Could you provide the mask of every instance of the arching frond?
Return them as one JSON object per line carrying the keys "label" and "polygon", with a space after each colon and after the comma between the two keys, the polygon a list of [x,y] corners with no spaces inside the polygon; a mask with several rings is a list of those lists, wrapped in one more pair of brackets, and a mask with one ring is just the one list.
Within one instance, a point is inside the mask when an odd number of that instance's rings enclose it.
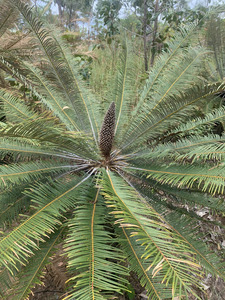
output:
{"label": "arching frond", "polygon": [[0,9],[1,13],[0,18],[0,37],[5,33],[8,28],[12,26],[12,24],[15,20],[17,13],[16,13],[14,8],[9,5],[11,4],[7,1],[1,0],[0,3]]}
{"label": "arching frond", "polygon": [[13,273],[16,268],[18,263],[22,264],[26,263],[28,258],[32,255],[34,250],[39,248],[37,242],[42,240],[51,233],[55,231],[56,225],[61,223],[59,219],[66,210],[70,207],[74,207],[76,198],[78,193],[79,193],[77,188],[91,175],[89,175],[82,179],[73,179],[67,184],[60,182],[57,184],[38,185],[36,188],[32,188],[32,192],[26,193],[31,196],[35,205],[36,205],[35,213],[26,219],[26,220],[13,230],[0,239],[0,266],[3,266]]}
{"label": "arching frond", "polygon": [[184,214],[182,209],[176,209],[172,211],[168,212],[168,207],[166,208],[161,205],[161,201],[155,197],[155,202],[150,201],[156,210],[162,212],[160,213],[166,212],[165,217],[166,221],[173,227],[183,240],[184,240],[189,244],[191,249],[195,252],[197,258],[202,267],[203,266],[207,273],[216,274],[222,278],[225,278],[224,264],[217,254],[210,250],[210,249],[202,240],[202,234],[199,230],[199,226],[198,224],[191,214]]}
{"label": "arching frond", "polygon": [[130,158],[133,163],[137,157],[137,160],[141,158],[146,159],[162,159],[174,161],[181,161],[185,159],[192,159],[192,161],[199,159],[214,159],[221,160],[223,156],[224,151],[224,147],[225,137],[213,134],[209,134],[205,136],[196,137],[196,136],[192,137],[184,138],[173,143],[172,142],[158,145],[153,149],[149,147],[145,150],[139,153],[134,154],[134,156]]}
{"label": "arching frond", "polygon": [[25,185],[21,185],[21,186],[12,187],[11,189],[7,189],[3,192],[0,195],[0,224],[11,224],[14,219],[21,213],[23,213],[27,211],[30,206],[30,200],[27,196],[23,194],[24,189]]}
{"label": "arching frond", "polygon": [[3,91],[0,91],[0,107],[1,111],[0,113],[0,117],[7,115],[7,119],[9,119],[9,121],[16,122],[20,122],[28,119],[37,118],[37,114],[28,109],[27,105],[25,105],[22,101],[17,98],[14,97],[10,94],[5,91],[1,90]]}
{"label": "arching frond", "polygon": [[[126,129],[129,122],[129,115],[132,109],[132,105],[135,105],[136,97],[136,80],[135,71],[136,73],[135,65],[135,61],[133,53],[131,51],[129,43],[125,38],[122,43],[121,49],[121,53],[119,58],[117,70],[113,83],[112,83],[109,95],[111,101],[115,102],[116,112],[116,117],[115,136],[118,129],[119,133],[118,139]],[[119,141],[116,142],[119,143]]]}
{"label": "arching frond", "polygon": [[[97,145],[97,140],[99,128],[99,114],[100,112],[99,101],[93,93],[89,92],[88,86],[81,80],[81,76],[78,74],[77,67],[71,54],[67,49],[67,48],[58,37],[59,35],[55,32],[54,37],[57,45],[61,51],[67,73],[67,79],[64,75],[64,80],[66,84],[70,85],[69,88],[73,102],[75,107],[76,105],[77,114],[79,114],[82,125],[82,128],[86,127],[90,129],[92,133],[94,139]],[[89,123],[88,125],[84,122]]]}
{"label": "arching frond", "polygon": [[[94,107],[91,103],[95,99],[89,100],[90,95],[87,95],[87,90],[83,89],[77,72],[75,71],[72,57],[59,39],[51,33],[48,28],[44,27],[43,23],[32,15],[30,8],[25,4],[18,0],[11,3],[19,10],[23,17],[29,25],[39,44],[46,58],[49,65],[48,74],[48,79],[53,83],[55,88],[57,88],[59,92],[63,92],[67,105],[75,112],[72,120],[63,109],[62,105],[57,104],[62,111],[71,122],[75,129],[80,130],[80,129],[84,130],[91,129],[97,145],[96,123],[95,122],[94,115],[97,111],[91,111]],[[95,102],[95,110],[96,108],[97,102]],[[39,81],[41,78],[40,73],[39,75]]]}
{"label": "arching frond", "polygon": [[[18,143],[24,140],[25,144],[33,142],[32,145],[39,145],[44,148],[49,147],[49,150],[53,149],[57,149],[60,151],[68,152],[71,156],[76,155],[80,155],[90,157],[90,159],[98,159],[98,156],[96,148],[94,144],[89,137],[85,136],[82,132],[68,132],[62,127],[50,118],[39,117],[37,120],[28,121],[21,123],[13,125],[5,125],[0,131],[0,137],[8,137],[18,141]],[[90,140],[88,144],[84,141]]]}
{"label": "arching frond", "polygon": [[[50,236],[45,242],[40,243],[38,250],[35,250],[33,255],[28,261],[27,266],[23,267],[19,273],[18,278],[14,284],[11,287],[7,295],[3,296],[2,300],[3,299],[9,299],[7,298],[18,300],[22,300],[27,299],[30,293],[32,288],[37,284],[41,284],[40,276],[42,275],[45,265],[49,262],[49,258],[52,254],[57,243],[58,243],[63,231],[65,228],[61,229],[63,230],[59,230],[52,234]],[[1,274],[0,277],[1,280]]]}
{"label": "arching frond", "polygon": [[65,72],[61,67],[61,63],[58,62],[62,57],[59,48],[50,34],[48,29],[43,27],[43,23],[39,20],[32,14],[31,10],[28,5],[18,0],[12,1],[12,5],[17,8],[24,18],[29,25],[38,42],[41,49],[45,55],[49,64],[49,78],[51,72],[51,78],[58,83],[63,90],[68,103],[72,105],[72,100],[62,77],[67,74]]}
{"label": "arching frond", "polygon": [[197,28],[197,23],[182,27],[177,33],[174,39],[170,40],[168,47],[168,51],[159,56],[156,61],[153,68],[151,69],[149,78],[148,78],[141,94],[141,98],[136,107],[133,114],[138,115],[141,108],[144,103],[151,97],[151,93],[154,89],[155,85],[159,85],[158,93],[162,93],[160,88],[164,83],[163,79],[168,80],[168,73],[176,68],[176,65],[184,58],[186,54],[188,49],[187,50],[188,41],[194,33]]}
{"label": "arching frond", "polygon": [[213,167],[208,166],[206,167],[199,166],[195,166],[175,165],[167,166],[157,165],[152,162],[149,169],[148,169],[146,164],[144,168],[128,167],[128,169],[135,170],[144,174],[146,174],[147,178],[151,178],[161,183],[179,187],[190,187],[195,186],[199,188],[203,191],[207,191],[213,194],[219,193],[223,194],[224,190],[224,183],[225,179],[224,166],[218,166]]}
{"label": "arching frond", "polygon": [[[149,179],[147,179],[147,183],[145,179],[143,182],[143,185],[138,187],[135,185],[136,188],[143,189],[143,186],[147,186],[147,188],[148,192],[151,188],[154,192],[156,190],[160,190],[174,199],[175,203],[175,205],[179,206],[180,204],[185,205],[189,205],[187,206],[191,208],[194,207],[201,207],[201,208],[205,207],[210,209],[212,213],[214,212],[223,213],[225,210],[225,204],[222,198],[218,197],[218,198],[214,197],[211,195],[194,190],[188,189],[183,189],[169,186],[169,185],[160,184],[153,180]],[[149,197],[151,198],[152,196],[152,192]]]}
{"label": "arching frond", "polygon": [[[144,185],[137,184],[133,179],[135,188],[145,197],[145,201],[147,201],[161,215],[165,216],[165,221],[169,223],[171,227],[180,237],[182,239],[189,244],[190,247],[195,254],[198,260],[208,273],[216,274],[223,278],[225,277],[224,269],[224,265],[221,260],[216,254],[212,252],[202,240],[202,234],[199,230],[199,226],[198,222],[201,218],[196,215],[196,220],[194,219],[195,215],[193,212],[189,212],[179,206],[174,207],[172,203],[168,203],[160,198],[160,195],[155,192],[152,187],[148,185],[148,181],[144,181]],[[197,193],[192,194],[184,191],[176,193],[177,189],[175,189],[165,186],[160,185],[160,191],[165,190],[171,198],[171,193],[179,197],[178,203],[180,199],[179,195],[184,198],[185,196],[186,203],[192,202],[192,195],[195,195],[196,199],[202,201]],[[128,179],[126,179],[130,186],[133,186]],[[205,197],[209,202],[210,198],[205,195]],[[214,199],[218,203],[218,199]],[[195,202],[197,204],[201,203]],[[222,207],[220,202],[221,209]]]}
{"label": "arching frond", "polygon": [[0,286],[0,295],[2,298],[3,300],[3,296],[9,291],[12,286],[15,279],[13,278],[6,268],[1,268],[0,271],[0,279],[1,277]]}
{"label": "arching frond", "polygon": [[[103,183],[104,195],[106,197],[108,206],[113,208],[113,213],[121,227],[125,228],[129,235],[134,237],[140,243],[143,248],[143,253],[142,257],[149,265],[148,270],[151,270],[153,277],[158,278],[159,282],[166,284],[172,283],[172,294],[174,298],[177,293],[180,297],[184,294],[187,295],[187,291],[191,291],[190,281],[198,285],[201,274],[199,267],[192,252],[187,243],[182,241],[179,237],[151,206],[147,206],[140,196],[133,190],[120,178],[107,171],[107,175],[105,175]],[[174,241],[168,244],[168,240]],[[190,270],[185,274],[184,271]],[[160,236],[158,233],[160,228]]]}
{"label": "arching frond", "polygon": [[118,233],[120,237],[119,240],[123,250],[125,253],[129,263],[130,269],[138,275],[141,285],[146,288],[148,297],[153,300],[166,299],[170,297],[171,291],[171,285],[169,284],[166,286],[162,284],[159,279],[154,277],[149,269],[149,264],[147,260],[143,260],[142,258],[144,254],[144,250],[141,244],[141,241],[137,241],[134,236],[133,238],[126,229],[122,227],[122,229],[118,229]]}
{"label": "arching frond", "polygon": [[175,134],[179,135],[186,134],[188,133],[193,135],[197,133],[198,135],[198,131],[197,130],[202,128],[204,125],[211,124],[215,124],[216,121],[223,121],[223,120],[225,117],[225,108],[223,107],[219,107],[221,108],[216,109],[211,112],[207,114],[206,114],[204,118],[200,118],[200,117],[192,119],[192,120],[183,124],[182,124],[172,131],[171,133],[175,135]]}
{"label": "arching frond", "polygon": [[40,178],[41,175],[46,174],[44,175],[49,176],[52,174],[59,174],[69,170],[72,170],[73,165],[66,163],[57,163],[53,161],[51,162],[40,162],[40,160],[37,164],[37,162],[30,162],[19,164],[13,164],[0,166],[0,186],[5,187],[10,183],[11,184],[26,182],[29,182],[29,180]]}
{"label": "arching frond", "polygon": [[32,90],[41,102],[46,106],[59,118],[61,122],[65,124],[69,130],[75,130],[79,131],[79,128],[74,119],[74,112],[68,104],[65,99],[64,92],[63,94],[61,90],[57,91],[54,86],[48,79],[43,76],[41,71],[37,68],[28,63],[25,63],[25,69],[28,73],[29,78],[35,86],[35,90]]}
{"label": "arching frond", "polygon": [[179,122],[182,122],[186,119],[187,113],[190,113],[195,103],[214,97],[218,93],[224,89],[224,84],[218,83],[212,85],[202,86],[193,86],[188,90],[175,95],[169,95],[167,100],[166,105],[159,103],[151,118],[144,118],[145,114],[140,114],[140,118],[143,120],[138,123],[134,122],[127,134],[124,141],[122,149],[129,147],[135,147],[144,140],[144,137],[148,136],[149,139],[153,139],[158,137],[173,126]]}
{"label": "arching frond", "polygon": [[93,299],[108,299],[115,292],[121,293],[121,291],[126,290],[126,286],[127,281],[122,278],[127,275],[127,271],[125,267],[120,265],[120,261],[124,259],[119,249],[115,246],[114,246],[117,240],[110,232],[107,227],[106,209],[102,198],[99,194],[99,189],[95,189],[91,188],[87,193],[82,193],[79,197],[79,205],[75,211],[74,219],[71,220],[69,224],[70,231],[66,243],[66,252],[69,259],[68,263],[70,272],[78,275],[71,277],[70,281],[72,282],[73,289],[65,299],[86,299],[84,300]]}
{"label": "arching frond", "polygon": [[29,157],[38,159],[37,158],[45,156],[48,158],[52,158],[53,157],[72,160],[73,158],[72,153],[66,152],[56,146],[58,145],[50,144],[50,143],[46,145],[46,143],[42,142],[43,143],[36,141],[36,144],[34,140],[29,140],[21,138],[2,138],[2,139],[0,143],[0,159],[6,157],[4,156],[8,154],[12,154],[12,153],[17,155],[17,161],[22,157],[27,158]]}

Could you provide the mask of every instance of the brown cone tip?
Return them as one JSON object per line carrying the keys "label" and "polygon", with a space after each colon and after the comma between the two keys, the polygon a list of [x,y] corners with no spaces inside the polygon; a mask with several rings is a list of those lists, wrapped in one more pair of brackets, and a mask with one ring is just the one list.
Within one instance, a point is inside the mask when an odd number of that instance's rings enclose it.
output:
{"label": "brown cone tip", "polygon": [[103,123],[101,129],[99,137],[99,147],[102,154],[105,158],[107,158],[111,155],[110,154],[112,148],[114,135],[115,125],[115,104],[116,103],[112,102],[108,110],[105,115]]}

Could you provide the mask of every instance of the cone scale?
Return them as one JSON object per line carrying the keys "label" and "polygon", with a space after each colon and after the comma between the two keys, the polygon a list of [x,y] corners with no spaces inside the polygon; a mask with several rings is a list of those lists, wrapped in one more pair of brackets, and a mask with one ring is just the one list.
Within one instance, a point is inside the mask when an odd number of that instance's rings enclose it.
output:
{"label": "cone scale", "polygon": [[113,144],[114,135],[115,127],[115,104],[116,103],[112,102],[108,110],[105,115],[102,126],[100,131],[99,138],[99,148],[103,156],[107,159],[109,159]]}

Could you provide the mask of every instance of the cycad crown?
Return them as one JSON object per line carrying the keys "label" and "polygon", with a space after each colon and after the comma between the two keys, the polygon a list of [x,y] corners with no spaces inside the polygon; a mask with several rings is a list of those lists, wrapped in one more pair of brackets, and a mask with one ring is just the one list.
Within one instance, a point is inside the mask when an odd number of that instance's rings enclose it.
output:
{"label": "cycad crown", "polygon": [[[65,299],[88,300],[112,299],[128,290],[129,271],[135,271],[150,300],[173,299],[189,299],[190,293],[199,298],[193,287],[201,289],[202,276],[204,272],[224,277],[224,268],[217,256],[208,249],[198,232],[199,217],[195,212],[196,205],[207,206],[209,210],[224,212],[222,201],[210,195],[224,192],[225,178],[224,162],[225,154],[225,138],[209,133],[205,135],[205,129],[225,117],[225,108],[220,108],[202,118],[195,118],[196,104],[210,101],[225,88],[225,83],[206,84],[200,73],[207,50],[190,46],[190,37],[196,33],[197,23],[181,29],[168,45],[167,51],[158,57],[145,83],[138,81],[134,64],[136,57],[131,45],[123,40],[116,74],[106,100],[100,101],[81,80],[74,58],[58,36],[44,26],[33,14],[31,9],[20,0],[10,0],[10,5],[20,12],[37,42],[38,52],[36,67],[22,61],[16,71],[8,60],[0,58],[0,65],[25,86],[41,105],[35,111],[21,99],[4,90],[0,92],[0,102],[8,123],[0,123],[0,144],[1,158],[10,153],[11,163],[0,165],[0,222],[9,225],[17,218],[10,230],[5,230],[0,239],[0,294],[6,299],[25,300],[35,283],[40,283],[39,278],[55,246],[63,242],[66,254],[70,279]],[[219,221],[203,221],[212,225],[220,225]],[[49,111],[48,115],[39,111]]]}

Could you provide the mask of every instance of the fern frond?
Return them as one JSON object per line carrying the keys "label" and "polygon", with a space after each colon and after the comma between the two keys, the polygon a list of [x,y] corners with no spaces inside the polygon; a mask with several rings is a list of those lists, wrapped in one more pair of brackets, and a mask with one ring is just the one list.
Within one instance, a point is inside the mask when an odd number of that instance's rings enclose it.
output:
{"label": "fern frond", "polygon": [[131,126],[134,121],[138,130],[138,127],[143,125],[143,117],[148,120],[155,114],[155,110],[159,111],[159,104],[161,107],[163,103],[167,103],[167,95],[171,95],[177,92],[189,88],[192,84],[196,84],[196,77],[193,83],[193,73],[199,73],[200,62],[199,57],[206,52],[199,49],[187,48],[187,42],[196,29],[198,24],[196,23],[186,27],[180,28],[180,32],[176,35],[175,39],[169,42],[168,52],[160,55],[149,74],[149,78],[146,82],[137,105],[132,114],[133,114],[132,122],[130,122]]}
{"label": "fern frond", "polygon": [[187,204],[190,206],[196,206],[196,205],[209,208],[212,212],[224,213],[225,211],[225,204],[222,198],[217,198],[210,196],[212,195],[203,194],[198,192],[194,192],[194,191],[190,193],[189,191],[180,189],[178,190],[175,188],[170,187],[162,185],[162,190],[163,190],[167,193],[168,193],[174,197],[176,197],[176,201],[177,201],[183,204]]}
{"label": "fern frond", "polygon": [[[60,35],[55,32],[54,35],[55,40],[61,52],[65,66],[67,78],[63,75],[63,79],[65,82],[65,84],[69,85],[69,90],[75,107],[83,126],[82,128],[86,127],[91,129],[94,139],[97,146],[97,136],[99,123],[98,118],[99,120],[99,103],[95,96],[91,92],[88,87],[88,86],[83,83],[77,70],[77,66],[75,65],[74,60],[71,54],[67,49],[67,48],[58,37]],[[89,123],[84,124],[88,119]]]}
{"label": "fern frond", "polygon": [[115,292],[121,293],[126,287],[127,282],[123,277],[127,275],[127,269],[119,263],[124,259],[119,249],[112,244],[117,243],[117,239],[111,234],[107,228],[106,208],[101,196],[99,194],[99,190],[91,188],[88,192],[82,193],[83,195],[79,197],[78,206],[74,213],[74,218],[69,223],[70,231],[66,243],[66,252],[69,259],[68,264],[72,274],[79,274],[69,279],[73,284],[73,290],[65,299],[78,299],[82,300],[95,299],[109,299],[111,295]]}
{"label": "fern frond", "polygon": [[54,85],[52,85],[50,81],[42,75],[42,72],[37,68],[28,63],[24,63],[24,67],[28,74],[27,76],[34,85],[35,89],[31,89],[41,102],[46,106],[59,118],[62,123],[66,124],[69,130],[75,130],[79,131],[79,128],[74,119],[74,112],[67,103],[64,98],[64,93],[61,91],[57,91]]}
{"label": "fern frond", "polygon": [[[133,190],[120,178],[108,171],[102,181],[104,194],[107,200],[107,205],[113,209],[112,213],[115,215],[116,221],[122,227],[126,229],[130,236],[134,236],[136,240],[140,242],[144,252],[141,258],[147,261],[149,265],[148,270],[151,270],[153,277],[158,278],[159,282],[166,284],[172,283],[172,294],[174,298],[177,294],[181,297],[184,293],[186,296],[188,291],[194,293],[191,289],[190,282],[199,285],[199,281],[201,274],[199,267],[188,244],[182,241],[178,235],[172,229],[169,225],[165,223],[158,213],[151,207],[146,205],[139,195]],[[168,240],[173,242],[168,243]]]}
{"label": "fern frond", "polygon": [[[185,55],[187,50],[186,46],[188,41],[193,34],[199,24],[195,23],[182,28],[177,33],[174,39],[169,42],[168,46],[168,52],[164,53],[156,59],[154,66],[155,67],[151,69],[149,78],[146,81],[145,85],[141,94],[140,100],[137,105],[133,113],[134,116],[137,115],[140,110],[142,105],[147,101],[149,96],[155,85],[159,83],[159,84],[164,82],[161,78],[167,78],[167,75],[170,70],[174,69],[174,65],[176,65]],[[182,50],[181,52],[181,48],[185,48]]]}
{"label": "fern frond", "polygon": [[122,136],[122,132],[125,131],[125,128],[129,122],[129,114],[132,108],[132,104],[134,105],[136,98],[136,93],[135,89],[136,85],[135,79],[136,80],[135,74],[136,70],[134,65],[135,63],[135,59],[131,52],[130,46],[128,41],[124,38],[121,48],[121,52],[119,58],[118,64],[117,71],[113,79],[113,83],[111,85],[111,91],[109,96],[111,101],[115,102],[116,112],[115,136],[118,129],[119,131],[119,135]]}
{"label": "fern frond", "polygon": [[[201,232],[199,232],[199,217],[191,211],[189,212],[185,209],[178,206],[174,206],[170,203],[161,200],[161,196],[155,192],[152,187],[148,186],[148,182],[145,181],[143,185],[137,184],[134,178],[134,186],[138,188],[139,192],[144,196],[146,201],[161,215],[165,216],[165,222],[168,222],[169,226],[187,243],[195,254],[198,260],[203,267],[206,272],[216,275],[218,275],[222,278],[225,278],[224,265],[221,260],[216,253],[209,249],[206,244],[202,241],[203,237]],[[160,190],[166,190],[168,192],[168,196],[171,197],[170,191],[173,190],[177,191],[177,195],[182,194],[186,198],[188,205],[190,204],[188,200],[192,201],[192,194],[187,192],[181,193],[175,189],[169,187],[163,186],[165,189],[160,184]],[[126,179],[130,186],[133,186],[128,179]],[[216,224],[218,222],[211,222],[213,224],[220,225],[222,224]],[[196,196],[198,200],[198,195],[196,195]],[[206,197],[207,200],[210,197]]]}
{"label": "fern frond", "polygon": [[0,271],[0,279],[1,277],[0,284],[0,293],[1,299],[5,299],[3,297],[12,286],[15,280],[11,275],[6,268],[1,268]]}
{"label": "fern frond", "polygon": [[150,299],[155,300],[162,299],[166,299],[170,297],[171,285],[169,284],[166,286],[162,284],[158,278],[156,279],[149,270],[149,264],[147,260],[143,260],[144,251],[141,242],[137,241],[134,237],[130,236],[129,232],[124,227],[117,229],[120,237],[119,240],[123,250],[125,253],[129,263],[130,270],[137,274],[141,284],[147,291],[147,295]]}
{"label": "fern frond", "polygon": [[[225,88],[225,83],[216,83],[202,86],[202,84],[198,86],[194,85],[189,89],[184,92],[179,92],[179,94],[173,95],[168,95],[166,106],[160,102],[151,118],[145,117],[145,114],[140,114],[140,119],[138,122],[134,121],[127,134],[122,149],[124,149],[130,146],[134,148],[136,146],[148,136],[149,139],[157,138],[167,131],[172,127],[177,126],[178,122],[183,122],[186,118],[187,114],[193,109],[193,105],[200,101],[208,99],[213,97]],[[145,111],[148,111],[147,107]]]}
{"label": "fern frond", "polygon": [[50,236],[45,242],[40,243],[39,249],[35,251],[32,257],[28,260],[28,264],[22,268],[15,283],[10,287],[9,294],[2,298],[6,300],[8,296],[11,299],[18,300],[22,300],[27,299],[33,287],[37,284],[41,284],[40,278],[43,272],[45,265],[49,262],[49,258],[52,254],[55,246],[58,243],[63,231],[66,228],[62,228],[64,229],[59,230],[52,234]]}
{"label": "fern frond", "polygon": [[149,148],[139,153],[137,152],[133,157],[131,156],[130,160],[135,163],[135,157],[137,157],[137,160],[141,158],[146,159],[162,159],[174,161],[181,161],[187,158],[193,161],[199,159],[205,159],[203,160],[212,159],[221,160],[223,156],[224,148],[225,136],[220,137],[220,136],[213,134],[209,134],[205,136],[196,136],[185,138],[174,143],[169,143],[161,144],[153,148]]}
{"label": "fern frond", "polygon": [[[57,81],[57,82],[63,91],[68,104],[71,105],[72,101],[68,91],[62,78],[66,72],[62,72],[61,64],[58,61],[62,58],[59,47],[57,45],[54,41],[53,37],[49,34],[49,30],[43,26],[43,23],[39,20],[32,14],[31,10],[27,4],[25,4],[19,0],[11,1],[12,5],[17,8],[24,18],[29,25],[38,42],[40,47],[48,61],[50,70],[49,71],[49,77],[51,77],[53,81]],[[76,130],[79,129],[74,121],[68,117],[68,118]],[[73,106],[70,107],[75,111]],[[63,107],[60,108],[63,110]]]}
{"label": "fern frond", "polygon": [[14,219],[21,213],[23,213],[27,211],[30,206],[30,199],[22,193],[25,187],[24,185],[20,185],[22,186],[17,186],[10,189],[8,189],[0,194],[0,224],[11,224]]}
{"label": "fern frond", "polygon": [[17,163],[8,165],[4,165],[0,166],[0,186],[5,187],[6,187],[8,183],[13,184],[25,182],[29,182],[29,180],[40,178],[41,175],[45,174],[45,176],[53,174],[59,174],[69,170],[72,170],[73,166],[71,164],[65,163],[58,163],[53,161],[51,162],[44,162],[46,161],[40,162],[41,161],[37,162],[30,162],[18,164]]}
{"label": "fern frond", "polygon": [[[151,198],[155,190],[162,191],[167,195],[172,198],[177,206],[184,205],[188,205],[188,207],[193,208],[197,206],[201,208],[206,207],[210,209],[213,215],[214,212],[223,213],[225,212],[225,204],[222,197],[214,197],[211,195],[194,190],[188,189],[188,190],[169,186],[169,185],[160,184],[153,180],[149,179],[145,180],[142,177],[142,185],[140,186],[134,185],[140,192],[143,190],[149,192],[151,189],[151,193],[146,195]],[[130,173],[129,176],[133,176]]]}
{"label": "fern frond", "polygon": [[[190,217],[178,214],[180,212],[174,212],[165,217],[166,219],[173,227],[185,241],[187,241],[191,249],[197,254],[197,258],[200,263],[208,273],[212,274],[216,274],[225,280],[225,276],[224,267],[225,265],[217,255],[212,251],[210,249],[202,240],[202,236],[199,232],[199,228],[197,227],[195,222]],[[190,230],[190,228],[195,228],[194,230]]]}
{"label": "fern frond", "polygon": [[1,142],[0,143],[0,159],[4,158],[6,154],[17,154],[17,161],[22,158],[20,157],[29,158],[37,158],[45,156],[49,158],[52,157],[58,158],[69,159],[69,160],[73,159],[72,154],[62,150],[63,149],[58,149],[56,145],[48,143],[49,144],[38,142],[33,140],[29,140],[22,138],[2,138]]}
{"label": "fern frond", "polygon": [[0,9],[1,13],[0,18],[0,37],[5,33],[10,26],[12,26],[12,23],[15,21],[17,14],[15,11],[15,9],[11,6],[10,5],[9,1],[5,1],[1,0],[0,5]]}
{"label": "fern frond", "polygon": [[[12,3],[20,12],[32,30],[32,32],[35,36],[47,60],[49,68],[48,69],[47,79],[50,80],[55,89],[60,93],[63,94],[68,106],[72,109],[74,113],[73,118],[67,117],[75,128],[77,130],[84,130],[91,129],[96,143],[97,144],[96,132],[94,114],[98,111],[92,112],[93,105],[90,103],[94,101],[93,94],[91,97],[92,101],[88,99],[90,95],[83,89],[79,78],[78,73],[75,69],[74,63],[72,57],[57,36],[51,33],[50,30],[45,27],[41,21],[34,17],[29,7],[18,0],[16,1],[12,1]],[[62,105],[60,105],[61,113],[66,114]],[[98,103],[95,100],[95,107]],[[86,120],[90,121],[87,124]]]}
{"label": "fern frond", "polygon": [[135,170],[142,173],[142,174],[146,174],[147,178],[151,178],[163,184],[170,184],[171,186],[184,187],[190,187],[195,186],[205,192],[206,191],[213,194],[219,193],[223,194],[224,188],[225,175],[223,166],[208,167],[196,166],[175,165],[167,166],[157,165],[152,162],[149,169],[145,168],[137,167],[124,167],[131,170]]}
{"label": "fern frond", "polygon": [[[213,252],[206,243],[203,242],[203,234],[199,230],[199,225],[193,217],[193,213],[187,214],[189,213],[184,213],[184,209],[176,209],[174,206],[174,210],[168,211],[169,206],[163,209],[163,206],[156,196],[154,202],[151,201],[151,203],[157,211],[165,214],[165,219],[174,229],[180,236],[184,240],[189,244],[190,248],[194,251],[199,262],[206,272],[211,274],[220,276],[221,278],[225,278],[224,265],[225,265],[215,252]],[[152,199],[155,197],[153,195]]]}
{"label": "fern frond", "polygon": [[22,101],[3,90],[1,90],[0,93],[0,109],[1,109],[0,113],[0,117],[7,115],[7,120],[9,117],[9,121],[18,122],[37,117],[37,114],[28,109],[27,105],[25,105]]}
{"label": "fern frond", "polygon": [[223,121],[223,120],[225,117],[225,108],[223,107],[219,107],[221,108],[216,109],[211,112],[207,114],[206,114],[204,118],[200,118],[200,117],[192,119],[192,120],[181,125],[169,133],[169,134],[173,132],[173,134],[176,134],[182,136],[182,134],[186,134],[188,133],[193,135],[199,132],[198,129],[204,128],[204,125],[211,124],[215,124],[216,121]]}
{"label": "fern frond", "polygon": [[1,238],[0,243],[0,267],[4,266],[6,268],[12,273],[17,269],[17,264],[22,264],[27,263],[27,259],[32,255],[34,250],[38,248],[38,241],[43,241],[43,238],[55,231],[56,225],[61,224],[60,218],[65,211],[69,208],[74,207],[76,198],[79,193],[78,187],[91,176],[89,175],[82,179],[73,178],[69,183],[62,185],[62,182],[55,184],[38,185],[29,192],[25,193],[30,196],[33,202],[36,206],[34,214],[29,217],[22,223],[8,234]]}
{"label": "fern frond", "polygon": [[[40,116],[37,120],[28,121],[21,123],[13,125],[7,125],[3,124],[3,126],[0,130],[0,136],[3,137],[15,138],[19,138],[18,142],[25,140],[25,144],[34,141],[33,145],[39,145],[44,148],[49,147],[49,149],[57,149],[62,152],[64,152],[71,156],[80,155],[83,157],[87,156],[91,159],[99,159],[96,148],[94,144],[88,136],[86,136],[81,132],[69,132],[65,131],[63,127],[57,124],[54,119],[49,118],[45,118]],[[84,141],[89,141],[88,144]],[[90,149],[92,149],[91,154]]]}

